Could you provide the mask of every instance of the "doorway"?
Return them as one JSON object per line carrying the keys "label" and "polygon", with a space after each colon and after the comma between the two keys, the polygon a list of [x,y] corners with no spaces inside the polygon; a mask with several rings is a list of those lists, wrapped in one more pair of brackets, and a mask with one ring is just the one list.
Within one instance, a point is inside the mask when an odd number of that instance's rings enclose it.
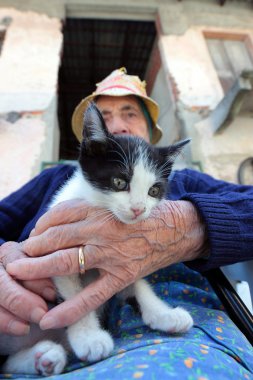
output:
{"label": "doorway", "polygon": [[96,84],[108,75],[115,69],[122,67],[126,67],[129,74],[137,75],[144,80],[147,67],[156,36],[156,30],[154,22],[144,21],[111,20],[67,18],[65,23],[63,32],[64,36],[63,51],[61,66],[59,71],[58,92],[58,116],[60,131],[60,159],[76,159],[78,152],[78,143],[71,129],[71,118],[76,105],[85,97],[93,92]]}

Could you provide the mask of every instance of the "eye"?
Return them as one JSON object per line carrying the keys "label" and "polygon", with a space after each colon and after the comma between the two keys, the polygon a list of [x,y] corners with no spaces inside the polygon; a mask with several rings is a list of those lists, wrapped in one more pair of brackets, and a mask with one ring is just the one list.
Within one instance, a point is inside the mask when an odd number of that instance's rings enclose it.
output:
{"label": "eye", "polygon": [[160,192],[160,187],[157,185],[155,185],[151,187],[150,188],[148,192],[148,196],[149,194],[150,196],[155,198],[159,196]]}
{"label": "eye", "polygon": [[127,116],[130,118],[136,117],[136,114],[132,112],[128,112]]}
{"label": "eye", "polygon": [[137,118],[137,114],[134,111],[130,110],[131,111],[124,112],[122,115],[122,119],[129,122],[132,121],[133,121]]}
{"label": "eye", "polygon": [[121,191],[128,190],[128,185],[127,181],[121,178],[117,178],[116,177],[112,178],[112,184],[115,190]]}

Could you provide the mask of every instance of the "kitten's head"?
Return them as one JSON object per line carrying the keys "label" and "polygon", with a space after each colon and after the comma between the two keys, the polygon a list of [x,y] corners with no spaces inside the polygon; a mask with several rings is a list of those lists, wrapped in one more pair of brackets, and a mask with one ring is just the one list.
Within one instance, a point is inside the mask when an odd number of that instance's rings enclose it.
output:
{"label": "kitten's head", "polygon": [[168,176],[170,175],[175,158],[179,153],[183,147],[190,140],[186,140],[170,146],[161,148],[156,147],[149,144],[144,140],[138,137],[127,135],[113,135],[108,131],[102,116],[95,104],[91,103],[85,112],[84,119],[83,138],[80,151],[79,162],[85,179],[90,189],[88,199],[93,205],[99,206],[110,210],[118,219],[124,223],[130,224],[146,218],[150,215],[151,211],[166,195],[168,183]]}

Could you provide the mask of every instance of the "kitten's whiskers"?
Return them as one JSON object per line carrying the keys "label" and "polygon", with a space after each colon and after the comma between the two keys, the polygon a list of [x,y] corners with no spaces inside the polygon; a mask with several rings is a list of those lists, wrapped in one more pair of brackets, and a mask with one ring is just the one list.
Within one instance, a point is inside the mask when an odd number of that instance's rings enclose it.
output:
{"label": "kitten's whiskers", "polygon": [[[120,144],[116,140],[111,138],[112,137],[108,137],[109,140],[117,144],[117,145],[123,153],[123,157],[122,158],[127,168],[127,163],[129,163],[128,157],[127,156],[124,150]],[[121,154],[117,151],[117,152],[119,155]]]}

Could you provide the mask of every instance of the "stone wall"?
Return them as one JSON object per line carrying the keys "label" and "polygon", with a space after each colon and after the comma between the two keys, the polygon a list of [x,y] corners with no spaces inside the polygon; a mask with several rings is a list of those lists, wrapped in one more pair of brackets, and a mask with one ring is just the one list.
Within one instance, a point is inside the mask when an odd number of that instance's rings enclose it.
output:
{"label": "stone wall", "polygon": [[[207,30],[221,33],[246,34],[253,45],[253,29],[191,27],[182,35],[161,36],[160,43],[164,67],[174,88],[173,92],[175,97],[177,114],[180,120],[184,136],[192,137],[191,150],[191,161],[199,163],[204,171],[218,178],[235,182],[237,170],[241,161],[252,154],[253,150],[253,102],[248,107],[247,112],[241,112],[234,121],[222,131],[214,132],[218,128],[210,124],[209,119],[225,96],[224,92],[208,51],[203,32]],[[253,13],[251,26],[253,25]]]}
{"label": "stone wall", "polygon": [[0,148],[1,154],[0,167],[1,175],[0,198],[2,198],[25,183],[40,171],[41,160],[58,160],[59,135],[56,114],[58,68],[60,63],[60,54],[62,41],[61,22],[53,18],[32,12],[21,12],[12,8],[0,8],[0,20],[11,17],[11,22],[7,29],[0,57]]}

